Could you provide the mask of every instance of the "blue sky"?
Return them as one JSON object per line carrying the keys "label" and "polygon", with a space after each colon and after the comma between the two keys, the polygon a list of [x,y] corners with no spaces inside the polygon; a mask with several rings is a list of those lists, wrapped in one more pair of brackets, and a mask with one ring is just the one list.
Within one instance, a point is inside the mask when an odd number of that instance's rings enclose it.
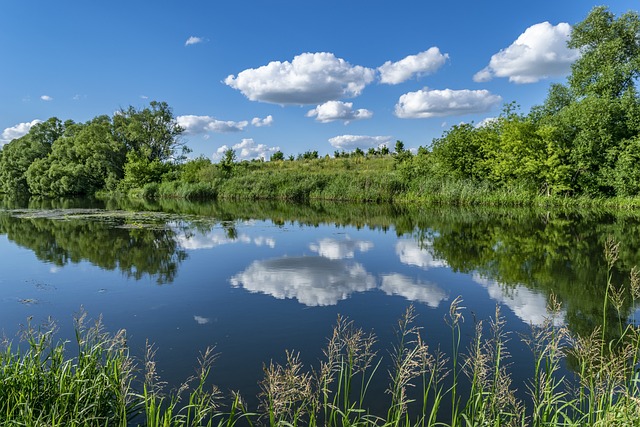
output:
{"label": "blue sky", "polygon": [[[516,101],[524,112],[544,100],[550,83],[563,81],[577,55],[564,46],[572,25],[583,20],[596,4],[583,0],[493,1],[367,1],[353,0],[310,2],[300,0],[212,1],[60,1],[2,0],[0,10],[0,145],[26,132],[33,123],[54,116],[81,122],[131,106],[142,108],[152,100],[167,102],[186,131],[183,137],[195,156],[202,155],[214,159],[226,147],[234,147],[240,158],[268,157],[278,148],[288,155],[316,149],[321,155],[344,149],[348,151],[402,140],[407,148],[426,146],[453,124],[480,121],[498,115],[504,103]],[[637,1],[622,0],[611,3],[610,10],[617,15],[638,7]]]}

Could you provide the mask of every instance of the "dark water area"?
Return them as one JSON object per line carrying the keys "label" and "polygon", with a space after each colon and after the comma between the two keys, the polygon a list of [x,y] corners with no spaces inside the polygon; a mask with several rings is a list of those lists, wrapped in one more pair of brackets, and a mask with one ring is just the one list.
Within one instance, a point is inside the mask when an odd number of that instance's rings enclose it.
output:
{"label": "dark water area", "polygon": [[[474,321],[492,319],[498,306],[510,333],[509,349],[514,383],[521,391],[533,368],[530,353],[519,337],[545,321],[549,296],[553,293],[563,306],[555,323],[567,326],[574,334],[588,334],[606,318],[606,335],[612,339],[618,332],[618,320],[635,321],[635,309],[628,287],[630,269],[640,263],[640,216],[599,212],[567,212],[470,208],[406,208],[388,205],[356,205],[323,203],[304,205],[269,202],[207,203],[58,200],[54,201],[33,200],[23,203],[0,199],[0,330],[13,340],[30,317],[33,325],[55,318],[61,339],[73,339],[72,317],[82,309],[95,319],[101,315],[109,332],[126,328],[131,354],[142,359],[147,340],[157,348],[156,358],[161,378],[174,388],[195,371],[198,355],[211,345],[219,355],[212,372],[212,379],[225,393],[238,389],[251,405],[255,405],[264,363],[285,361],[285,350],[298,351],[306,365],[316,366],[339,315],[345,316],[366,331],[376,332],[378,354],[388,361],[397,321],[411,304],[428,344],[447,353],[451,348],[451,331],[444,320],[452,302],[459,295],[463,301],[462,346],[463,352],[474,332]],[[607,237],[620,242],[619,259],[612,273],[615,284],[625,297],[619,311],[602,309],[608,273],[603,250]],[[374,402],[386,399],[387,371],[383,365],[370,392]]]}

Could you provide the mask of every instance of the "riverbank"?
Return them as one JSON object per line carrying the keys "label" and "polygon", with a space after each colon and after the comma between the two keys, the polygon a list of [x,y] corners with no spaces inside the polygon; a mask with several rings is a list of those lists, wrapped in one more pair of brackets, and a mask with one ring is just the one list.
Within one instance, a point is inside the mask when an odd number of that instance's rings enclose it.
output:
{"label": "riverbank", "polygon": [[426,154],[399,158],[390,155],[335,158],[301,159],[293,161],[247,162],[236,163],[229,170],[223,170],[219,164],[203,163],[196,169],[183,170],[181,174],[157,183],[149,183],[141,187],[129,188],[127,195],[132,198],[206,200],[230,200],[341,201],[361,203],[393,203],[407,205],[487,206],[558,208],[603,208],[621,210],[634,210],[640,208],[640,197],[602,197],[572,196],[565,194],[547,194],[523,185],[517,186],[500,186],[489,182],[453,178],[436,174],[431,168]]}
{"label": "riverbank", "polygon": [[[71,349],[69,343],[57,341],[53,325],[35,328],[28,325],[23,334],[23,342],[16,346],[5,341],[0,357],[0,409],[3,425],[47,426],[233,426],[237,425],[426,426],[524,425],[533,426],[588,425],[634,425],[640,412],[640,397],[635,369],[640,353],[640,326],[620,325],[625,333],[615,342],[604,342],[598,329],[586,337],[573,336],[556,321],[561,307],[552,299],[549,306],[551,315],[542,326],[532,328],[530,335],[521,338],[534,354],[534,366],[527,367],[533,374],[526,385],[528,399],[518,399],[511,377],[515,367],[509,363],[509,338],[502,315],[498,309],[492,319],[476,322],[476,334],[467,350],[460,347],[460,325],[467,314],[459,297],[452,302],[446,322],[451,334],[450,353],[428,347],[423,340],[423,331],[410,306],[398,322],[396,329],[397,342],[383,349],[377,348],[375,336],[360,329],[347,319],[339,318],[318,366],[304,367],[297,352],[286,352],[286,363],[265,363],[258,408],[246,408],[239,390],[226,394],[210,383],[215,379],[215,350],[207,347],[197,362],[196,374],[185,381],[178,390],[166,391],[156,369],[155,348],[148,344],[145,360],[136,360],[129,356],[125,331],[106,333],[101,322],[88,322],[85,313],[76,318],[76,349]],[[381,363],[383,354],[390,354],[386,409],[373,412],[367,407],[369,383],[385,373]],[[559,374],[560,368],[569,358],[576,366],[574,378]]]}

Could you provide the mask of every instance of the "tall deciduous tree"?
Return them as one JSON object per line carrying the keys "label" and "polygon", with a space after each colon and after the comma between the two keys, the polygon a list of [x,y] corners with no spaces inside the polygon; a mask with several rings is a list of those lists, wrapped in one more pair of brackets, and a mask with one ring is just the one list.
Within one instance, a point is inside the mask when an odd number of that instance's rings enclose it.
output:
{"label": "tall deciduous tree", "polygon": [[116,182],[122,178],[125,158],[125,147],[114,139],[111,120],[108,116],[100,116],[87,123],[68,126],[64,136],[55,141],[50,154],[44,158],[34,161],[26,173],[30,193],[54,196],[88,194],[92,194],[107,187],[114,187]]}
{"label": "tall deciduous tree", "polygon": [[127,146],[127,151],[134,151],[146,157],[151,161],[156,160],[163,162],[182,159],[187,146],[179,138],[183,130],[177,123],[172,111],[166,102],[152,101],[149,107],[139,110],[131,106],[127,110],[123,109],[114,115],[113,120],[115,137]]}
{"label": "tall deciduous tree", "polygon": [[45,158],[51,151],[53,143],[65,133],[65,125],[57,118],[53,117],[32,127],[27,135],[12,141],[5,145],[2,150],[3,155],[0,160],[0,191],[11,194],[28,193],[28,187],[26,173],[31,164],[38,159]]}
{"label": "tall deciduous tree", "polygon": [[184,159],[189,150],[180,138],[183,128],[178,125],[171,109],[166,102],[160,102],[152,101],[149,106],[139,111],[131,106],[116,113],[113,118],[114,135],[117,141],[125,145],[127,154],[124,170],[123,190],[132,186],[140,186],[150,182],[158,182],[163,174],[167,172],[170,162],[178,163]]}
{"label": "tall deciduous tree", "polygon": [[[628,12],[617,18],[605,7],[595,7],[585,20],[575,25],[568,46],[580,50],[582,56],[572,65],[572,72],[568,80],[573,102],[561,111],[558,118],[565,123],[563,127],[573,134],[571,157],[576,186],[580,192],[594,195],[619,193],[620,188],[614,179],[618,156],[627,152],[627,145],[640,133],[640,105],[636,86],[640,73],[640,18],[636,12]],[[626,169],[633,175],[640,173]]]}

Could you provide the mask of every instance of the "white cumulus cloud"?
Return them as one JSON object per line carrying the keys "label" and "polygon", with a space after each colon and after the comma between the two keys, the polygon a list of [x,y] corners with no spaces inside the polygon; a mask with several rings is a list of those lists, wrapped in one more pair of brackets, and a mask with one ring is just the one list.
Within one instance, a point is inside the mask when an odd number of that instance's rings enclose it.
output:
{"label": "white cumulus cloud", "polygon": [[241,287],[252,293],[261,293],[272,296],[278,299],[296,299],[299,303],[309,306],[325,306],[336,305],[339,301],[347,299],[353,293],[367,291],[376,287],[376,280],[371,274],[367,273],[362,265],[355,263],[347,263],[322,257],[287,257],[275,259],[255,261],[244,271],[232,277],[230,281],[233,287]]}
{"label": "white cumulus cloud", "polygon": [[238,122],[232,121],[223,121],[207,116],[183,115],[176,118],[178,125],[185,129],[185,134],[205,134],[209,132],[224,133],[243,131],[248,124],[248,121],[242,121]]}
{"label": "white cumulus cloud", "polygon": [[[239,143],[232,146],[231,148],[236,152],[237,160],[246,160],[261,159],[268,160],[272,154],[280,150],[279,146],[273,147],[269,147],[264,144],[256,144],[252,138],[246,138]],[[225,151],[229,149],[228,145],[224,145],[219,147],[214,155],[214,160],[221,159]]]}
{"label": "white cumulus cloud", "polygon": [[42,95],[40,98],[41,100],[49,102],[47,101],[53,101],[53,98],[51,96],[47,95]]}
{"label": "white cumulus cloud", "polygon": [[22,137],[28,133],[32,126],[43,122],[40,120],[36,119],[30,122],[19,123],[14,126],[4,129],[0,137],[0,147],[13,140],[14,139]]}
{"label": "white cumulus cloud", "polygon": [[345,97],[354,97],[359,95],[366,86],[374,80],[375,73],[373,69],[360,66],[353,66],[341,58],[337,58],[334,54],[326,52],[304,53],[297,56],[290,62],[273,61],[266,65],[253,69],[247,69],[236,75],[230,75],[223,81],[229,86],[240,91],[250,100],[279,104],[292,104],[297,105],[320,104],[330,100],[335,100]]}
{"label": "white cumulus cloud", "polygon": [[188,38],[185,43],[185,46],[188,46],[201,43],[205,41],[204,38],[200,37],[192,36]]}
{"label": "white cumulus cloud", "polygon": [[395,107],[395,115],[400,118],[424,118],[452,116],[486,112],[494,106],[502,101],[501,97],[486,90],[453,90],[449,89],[439,90],[430,90],[427,88],[415,92],[411,92],[401,95],[398,102]]}
{"label": "white cumulus cloud", "polygon": [[447,294],[437,285],[433,283],[419,281],[415,282],[411,278],[398,273],[382,275],[382,277],[380,289],[388,295],[398,295],[403,297],[410,301],[424,303],[433,308],[437,308],[441,302],[448,298]]}
{"label": "white cumulus cloud", "polygon": [[348,237],[346,239],[342,240],[327,238],[322,239],[315,243],[310,244],[309,248],[323,257],[336,260],[341,259],[353,258],[356,250],[364,253],[374,247],[372,241],[354,240]]}
{"label": "white cumulus cloud", "polygon": [[561,23],[555,26],[546,21],[529,27],[508,47],[495,54],[491,58],[488,66],[474,75],[474,81],[479,82],[487,81],[495,77],[508,77],[510,82],[519,83],[533,83],[548,77],[562,76],[569,73],[571,65],[580,55],[578,50],[570,49],[566,45],[571,33],[571,26],[566,23]]}
{"label": "white cumulus cloud", "polygon": [[329,142],[333,147],[345,150],[351,150],[357,148],[365,149],[363,148],[387,146],[392,140],[392,136],[376,136],[354,135],[341,135],[329,139]]}
{"label": "white cumulus cloud", "polygon": [[257,127],[261,127],[270,126],[272,125],[274,120],[272,115],[268,115],[268,116],[263,119],[262,119],[258,117],[254,117],[251,122],[252,126]]}
{"label": "white cumulus cloud", "polygon": [[352,121],[371,118],[373,114],[370,110],[362,109],[353,110],[353,103],[337,101],[330,101],[318,106],[307,113],[307,117],[315,117],[315,120],[324,123],[326,123],[338,120],[343,120],[347,124]]}
{"label": "white cumulus cloud", "polygon": [[431,74],[443,66],[449,57],[448,54],[442,54],[436,46],[429,49],[416,55],[410,55],[397,62],[388,61],[378,68],[381,83],[396,85],[410,79],[415,75],[420,76]]}

